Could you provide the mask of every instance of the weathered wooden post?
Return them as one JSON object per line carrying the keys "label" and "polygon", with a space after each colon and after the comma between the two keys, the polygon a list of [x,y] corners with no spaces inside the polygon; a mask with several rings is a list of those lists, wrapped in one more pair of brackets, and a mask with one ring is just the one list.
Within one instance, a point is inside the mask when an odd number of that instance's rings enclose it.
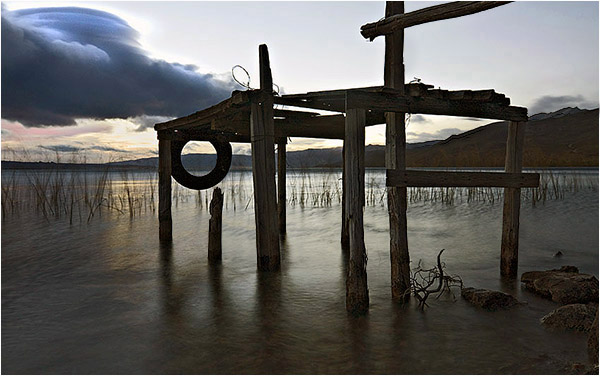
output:
{"label": "weathered wooden post", "polygon": [[349,247],[349,238],[348,217],[346,209],[347,196],[346,189],[346,182],[348,177],[346,165],[345,160],[346,141],[344,139],[344,145],[342,149],[342,215],[341,238],[341,245],[344,250],[347,250]]}
{"label": "weathered wooden post", "polygon": [[272,79],[267,45],[259,45],[260,95],[252,97],[250,126],[251,134],[252,161],[254,196],[257,254],[258,269],[266,271],[277,270],[280,265],[280,252],[278,232],[275,175],[273,98]]}
{"label": "weathered wooden post", "polygon": [[278,140],[277,146],[278,154],[278,163],[277,161],[278,174],[277,172],[278,180],[277,184],[278,200],[277,204],[278,213],[279,233],[283,235],[286,233],[286,143],[287,139],[283,138]]}
{"label": "weathered wooden post", "polygon": [[[399,301],[406,301],[411,296],[407,292],[410,288],[410,261],[407,237],[407,187],[388,187],[388,203],[390,242],[391,280],[392,299]],[[385,36],[384,86],[395,89],[400,93],[404,93],[405,77],[403,59],[404,35],[404,29],[401,28]],[[406,169],[405,154],[406,143],[405,126],[405,113],[386,112],[386,141],[385,158],[386,168],[402,171]],[[404,2],[397,2],[387,1],[386,6],[386,17],[404,13]]]}
{"label": "weathered wooden post", "polygon": [[219,264],[222,260],[222,218],[223,196],[221,189],[217,187],[213,191],[213,195],[210,204],[209,210],[211,217],[209,221],[208,255],[209,264]]}
{"label": "weathered wooden post", "polygon": [[[501,251],[501,275],[511,277],[516,277],[518,269],[518,252],[519,230],[520,200],[520,188],[513,188],[509,187],[504,189],[503,225]],[[505,161],[505,172],[512,173],[522,173],[522,155],[526,122],[517,122],[509,121]]]}
{"label": "weathered wooden post", "polygon": [[158,168],[159,178],[159,211],[158,215],[159,219],[159,237],[160,241],[172,241],[172,227],[171,204],[171,140],[159,139],[159,164]]}
{"label": "weathered wooden post", "polygon": [[344,160],[347,176],[345,180],[346,190],[346,212],[349,224],[349,255],[348,274],[346,284],[346,308],[348,312],[356,314],[367,313],[369,306],[366,265],[367,261],[366,248],[364,243],[363,210],[365,197],[364,176],[365,170],[364,163],[366,110],[362,109],[347,108],[345,124],[345,156]]}

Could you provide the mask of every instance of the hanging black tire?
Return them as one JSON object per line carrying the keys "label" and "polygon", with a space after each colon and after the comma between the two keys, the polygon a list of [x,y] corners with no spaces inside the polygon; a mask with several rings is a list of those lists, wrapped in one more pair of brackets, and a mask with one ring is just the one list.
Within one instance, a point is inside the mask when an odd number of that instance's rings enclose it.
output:
{"label": "hanging black tire", "polygon": [[207,175],[201,176],[196,176],[189,173],[184,167],[181,160],[181,153],[188,141],[172,141],[171,146],[171,160],[172,170],[171,174],[178,183],[190,189],[198,190],[202,190],[210,188],[216,185],[224,179],[228,172],[231,164],[232,156],[232,149],[230,143],[216,138],[208,141],[212,144],[216,151],[217,155],[216,165]]}

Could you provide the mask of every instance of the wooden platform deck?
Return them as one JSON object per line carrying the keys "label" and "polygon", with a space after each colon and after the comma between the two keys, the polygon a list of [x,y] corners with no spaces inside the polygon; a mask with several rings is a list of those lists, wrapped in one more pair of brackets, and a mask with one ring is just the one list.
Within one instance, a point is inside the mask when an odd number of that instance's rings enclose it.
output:
{"label": "wooden platform deck", "polygon": [[[275,130],[275,138],[300,137],[335,139],[344,139],[345,113],[348,108],[361,108],[366,110],[366,126],[385,124],[385,112],[401,112],[415,114],[443,115],[484,118],[515,121],[527,121],[527,108],[510,106],[510,98],[491,89],[483,90],[466,90],[452,91],[432,88],[434,86],[420,83],[405,84],[404,94],[397,90],[380,86],[322,91],[277,96],[273,97],[274,103],[285,107],[285,109],[274,108]],[[251,102],[253,98],[259,101],[264,93],[259,90],[234,91],[231,97],[213,106],[190,115],[154,125],[160,139],[185,139],[202,141],[208,137],[221,136],[226,140],[232,142],[249,142]],[[338,112],[333,115],[298,110],[292,108],[305,108],[320,111]]]}

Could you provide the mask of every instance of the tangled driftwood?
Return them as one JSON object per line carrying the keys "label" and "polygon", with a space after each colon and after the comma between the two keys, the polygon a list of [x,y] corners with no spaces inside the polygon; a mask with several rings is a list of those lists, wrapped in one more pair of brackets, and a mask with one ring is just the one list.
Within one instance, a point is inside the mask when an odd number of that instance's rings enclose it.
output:
{"label": "tangled driftwood", "polygon": [[[431,294],[438,293],[438,298],[445,292],[453,293],[450,288],[454,286],[463,287],[462,279],[456,275],[444,275],[445,264],[441,262],[441,256],[444,251],[442,248],[437,257],[437,266],[430,269],[423,269],[420,259],[418,265],[411,274],[411,291],[415,297],[419,302],[419,308],[422,309],[427,305],[426,301]],[[438,286],[434,289],[429,289],[437,282]]]}

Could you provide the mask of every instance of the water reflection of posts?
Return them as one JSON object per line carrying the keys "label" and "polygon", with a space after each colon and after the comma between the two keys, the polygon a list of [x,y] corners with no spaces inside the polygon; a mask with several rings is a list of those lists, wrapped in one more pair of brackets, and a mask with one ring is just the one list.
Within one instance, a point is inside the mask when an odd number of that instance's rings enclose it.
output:
{"label": "water reflection of posts", "polygon": [[216,324],[218,328],[220,328],[230,323],[228,316],[228,310],[226,304],[227,299],[223,289],[222,276],[222,265],[213,265],[208,268],[213,307],[213,320]]}
{"label": "water reflection of posts", "polygon": [[182,298],[176,294],[174,290],[173,281],[172,254],[172,242],[162,242],[160,245],[160,260],[161,266],[160,273],[163,289],[163,294],[164,310],[167,315],[177,315],[182,305]]}
{"label": "water reflection of posts", "polygon": [[[280,340],[276,336],[284,330],[280,328],[281,322],[281,273],[257,273],[257,288],[256,313],[258,321],[259,337],[264,339],[261,343],[263,347],[257,349],[257,359],[267,363],[260,367],[260,373],[270,374],[281,373],[286,373],[285,355],[282,351]],[[281,363],[283,359],[284,364]]]}

